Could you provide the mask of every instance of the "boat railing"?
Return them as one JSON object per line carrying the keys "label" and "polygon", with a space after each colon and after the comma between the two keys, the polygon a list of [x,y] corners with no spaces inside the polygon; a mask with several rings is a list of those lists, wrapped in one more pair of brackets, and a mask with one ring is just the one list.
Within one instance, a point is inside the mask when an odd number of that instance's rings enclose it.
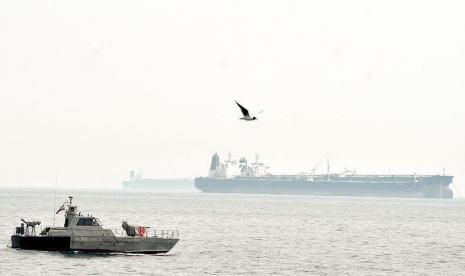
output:
{"label": "boat railing", "polygon": [[23,229],[23,233],[18,233],[16,228],[13,229],[13,235],[29,236],[33,236],[42,235],[43,231],[45,228],[41,227],[35,227],[34,229],[26,228]]}
{"label": "boat railing", "polygon": [[[163,230],[151,229],[150,227],[146,227],[146,229],[143,235],[137,235],[134,237],[139,238],[152,238],[171,239],[178,239],[179,237],[179,231],[177,230]],[[129,237],[124,229],[117,228],[119,229],[112,229],[113,232],[116,236],[121,237]]]}
{"label": "boat railing", "polygon": [[[150,238],[173,239],[179,238],[179,230],[163,230],[153,229],[149,227],[145,227],[145,231],[144,231],[143,235],[136,235],[136,237]],[[34,232],[33,230],[25,228],[23,234],[17,233],[17,229],[13,229],[13,235],[30,236],[37,236],[48,235],[48,231],[42,231],[47,228],[40,227],[36,227]],[[125,230],[120,228],[116,229],[112,229],[112,232],[116,235],[114,236],[124,237],[128,236]]]}

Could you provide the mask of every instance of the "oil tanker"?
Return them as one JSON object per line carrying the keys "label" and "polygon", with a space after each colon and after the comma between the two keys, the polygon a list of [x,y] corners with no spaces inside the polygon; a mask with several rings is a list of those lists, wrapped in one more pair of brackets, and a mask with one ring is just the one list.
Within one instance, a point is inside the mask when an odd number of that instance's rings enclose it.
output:
{"label": "oil tanker", "polygon": [[308,195],[337,196],[397,197],[420,198],[453,198],[453,193],[449,186],[452,182],[454,176],[444,175],[389,174],[369,175],[358,174],[354,171],[346,171],[342,173],[330,173],[328,164],[327,174],[315,174],[315,169],[310,173],[305,173],[293,175],[274,175],[267,172],[268,167],[261,162],[258,155],[254,163],[249,163],[245,157],[238,160],[232,159],[230,154],[228,159],[221,163],[219,155],[215,153],[212,158],[208,177],[201,177],[195,178],[195,187],[203,192],[214,193],[237,193],[260,194],[285,194]]}
{"label": "oil tanker", "polygon": [[137,173],[133,170],[130,171],[129,179],[122,182],[122,186],[126,189],[154,190],[186,190],[195,191],[194,183],[193,179],[185,178],[146,178],[142,176],[142,172]]}

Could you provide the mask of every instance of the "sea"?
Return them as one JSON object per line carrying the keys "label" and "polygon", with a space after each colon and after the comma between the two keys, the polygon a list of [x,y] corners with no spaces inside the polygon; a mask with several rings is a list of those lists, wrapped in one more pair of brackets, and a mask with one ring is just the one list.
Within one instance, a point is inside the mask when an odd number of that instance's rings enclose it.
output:
{"label": "sea", "polygon": [[[1,188],[0,193],[0,275],[465,275],[465,200],[335,197],[280,195],[215,194],[188,191],[80,190],[24,189]],[[123,219],[135,224],[149,225],[157,229],[179,230],[180,240],[170,253],[157,255],[129,254],[94,254],[74,252],[48,252],[13,249],[9,247],[10,237],[21,219],[42,221],[41,226],[63,224],[63,213],[54,216],[54,212],[69,195],[74,196],[74,203],[79,206],[82,212],[96,215],[106,228],[120,228]]]}

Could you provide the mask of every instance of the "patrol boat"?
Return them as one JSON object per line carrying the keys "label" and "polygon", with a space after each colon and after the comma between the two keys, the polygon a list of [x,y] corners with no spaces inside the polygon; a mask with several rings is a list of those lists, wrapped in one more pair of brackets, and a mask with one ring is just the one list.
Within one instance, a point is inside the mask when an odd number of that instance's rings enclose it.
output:
{"label": "patrol boat", "polygon": [[15,228],[15,233],[11,237],[11,248],[54,251],[108,252],[134,253],[149,254],[166,253],[172,249],[179,240],[179,235],[177,230],[152,230],[151,227],[131,225],[124,221],[120,230],[104,229],[98,218],[90,215],[82,215],[77,206],[72,203],[73,197],[69,195],[69,201],[63,203],[58,212],[65,210],[65,219],[63,227],[46,227],[36,235],[36,226],[41,225],[40,221],[29,221],[22,220],[21,226]]}

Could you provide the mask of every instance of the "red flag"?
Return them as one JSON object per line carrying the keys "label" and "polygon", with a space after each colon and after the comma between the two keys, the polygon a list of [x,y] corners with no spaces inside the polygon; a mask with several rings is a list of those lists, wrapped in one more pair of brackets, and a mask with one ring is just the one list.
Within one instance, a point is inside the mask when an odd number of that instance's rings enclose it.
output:
{"label": "red flag", "polygon": [[145,235],[146,230],[144,226],[139,226],[139,236],[144,237]]}

